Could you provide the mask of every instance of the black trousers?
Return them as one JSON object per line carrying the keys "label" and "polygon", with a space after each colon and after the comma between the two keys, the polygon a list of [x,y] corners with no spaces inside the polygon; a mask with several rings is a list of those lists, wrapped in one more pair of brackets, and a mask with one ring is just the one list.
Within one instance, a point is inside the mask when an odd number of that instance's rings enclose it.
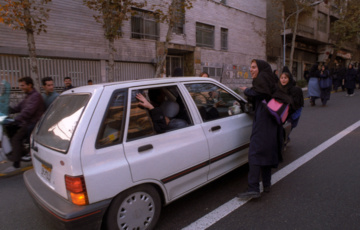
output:
{"label": "black trousers", "polygon": [[249,164],[248,184],[248,191],[251,191],[260,192],[260,188],[259,186],[260,180],[260,176],[261,174],[263,185],[263,187],[270,187],[271,185],[271,166],[261,166],[257,165]]}
{"label": "black trousers", "polygon": [[28,136],[28,127],[26,126],[21,126],[11,138],[12,153],[9,155],[8,159],[14,162],[14,167],[19,167],[20,165],[21,157],[25,154],[26,150],[24,147],[24,138],[25,140]]}
{"label": "black trousers", "polygon": [[347,94],[351,95],[352,94],[354,93],[354,89],[347,88]]}

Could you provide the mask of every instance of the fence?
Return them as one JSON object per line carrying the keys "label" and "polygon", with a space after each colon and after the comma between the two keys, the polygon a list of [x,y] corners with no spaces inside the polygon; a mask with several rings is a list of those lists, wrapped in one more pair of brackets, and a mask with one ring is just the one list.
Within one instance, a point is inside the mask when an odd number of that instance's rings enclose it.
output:
{"label": "fence", "polygon": [[[101,66],[101,60],[87,60],[67,59],[45,58],[37,58],[39,77],[42,78],[48,76],[53,78],[55,88],[59,89],[64,86],[63,79],[67,76],[71,77],[73,86],[79,86],[86,85],[88,80],[91,79],[94,84],[103,82],[103,79],[107,79],[107,76],[101,77],[101,70],[103,67],[107,75],[107,66]],[[30,76],[30,58],[26,57],[11,55],[0,55],[0,78],[6,80],[11,84],[12,90],[18,90],[18,79],[24,76]],[[114,76],[114,81],[134,80],[148,78],[153,78],[155,73],[155,69],[153,65],[148,63],[137,63],[115,62]]]}

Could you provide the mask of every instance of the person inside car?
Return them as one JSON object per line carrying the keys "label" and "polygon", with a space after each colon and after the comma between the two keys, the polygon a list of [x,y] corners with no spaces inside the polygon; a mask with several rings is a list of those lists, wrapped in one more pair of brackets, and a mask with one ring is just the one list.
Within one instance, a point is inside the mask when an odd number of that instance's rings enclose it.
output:
{"label": "person inside car", "polygon": [[148,93],[151,103],[140,93],[137,94],[136,97],[139,101],[139,105],[149,110],[150,114],[156,133],[163,133],[169,130],[186,127],[189,124],[183,119],[176,118],[179,112],[180,107],[178,103],[174,101],[165,100],[165,97],[161,91],[162,90],[154,89],[149,91]]}

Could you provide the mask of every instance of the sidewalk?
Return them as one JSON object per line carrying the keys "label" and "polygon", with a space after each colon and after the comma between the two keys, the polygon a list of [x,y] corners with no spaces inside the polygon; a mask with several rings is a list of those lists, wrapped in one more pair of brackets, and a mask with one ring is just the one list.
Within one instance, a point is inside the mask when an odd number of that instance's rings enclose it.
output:
{"label": "sidewalk", "polygon": [[5,177],[13,176],[16,175],[21,174],[25,171],[33,168],[32,163],[32,161],[28,162],[21,162],[21,166],[18,170],[8,173],[1,173],[1,171],[11,166],[12,164],[12,162],[7,160],[0,159],[0,178]]}

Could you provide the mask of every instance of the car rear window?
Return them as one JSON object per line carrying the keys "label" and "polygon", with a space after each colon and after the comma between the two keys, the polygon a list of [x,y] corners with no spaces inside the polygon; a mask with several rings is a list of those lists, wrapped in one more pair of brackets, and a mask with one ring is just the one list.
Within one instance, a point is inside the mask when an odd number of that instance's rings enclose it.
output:
{"label": "car rear window", "polygon": [[70,142],[82,113],[90,97],[89,94],[75,94],[70,95],[64,95],[59,97],[49,108],[45,115],[40,122],[35,134],[34,138],[38,143],[43,145],[54,149],[58,151],[66,153],[68,149]]}

